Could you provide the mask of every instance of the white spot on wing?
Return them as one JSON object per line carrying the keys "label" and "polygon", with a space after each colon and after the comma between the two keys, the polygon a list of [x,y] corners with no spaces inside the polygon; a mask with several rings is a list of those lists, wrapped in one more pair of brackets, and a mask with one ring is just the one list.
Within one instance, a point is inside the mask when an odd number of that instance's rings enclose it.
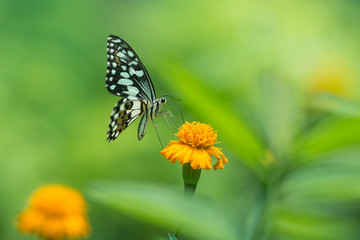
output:
{"label": "white spot on wing", "polygon": [[[137,100],[139,99],[135,96],[129,95],[127,98],[130,100]],[[126,92],[127,94],[134,94],[131,92]],[[124,93],[125,93],[125,92],[124,92]]]}
{"label": "white spot on wing", "polygon": [[134,54],[132,51],[128,50],[128,54],[131,58],[132,56],[133,58]]}
{"label": "white spot on wing", "polygon": [[129,70],[130,75],[135,75],[139,77],[142,77],[144,75],[144,71],[143,70],[139,70],[137,71],[133,69],[135,68],[130,67]]}
{"label": "white spot on wing", "polygon": [[139,91],[138,88],[132,86],[128,86],[127,89],[127,90],[136,94],[140,92]]}
{"label": "white spot on wing", "polygon": [[123,79],[120,79],[117,83],[121,85],[125,85],[128,86],[133,84],[133,81],[129,80],[131,79],[127,79],[121,78]]}
{"label": "white spot on wing", "polygon": [[111,72],[111,74],[115,75],[116,74],[116,70],[114,69],[112,69]]}
{"label": "white spot on wing", "polygon": [[131,118],[132,118],[140,114],[142,112],[139,110],[133,110],[131,114]]}
{"label": "white spot on wing", "polygon": [[142,70],[138,70],[140,71],[136,71],[136,74],[138,77],[142,77],[144,75],[144,71]]}
{"label": "white spot on wing", "polygon": [[112,42],[116,43],[120,43],[122,41],[119,39],[113,39]]}
{"label": "white spot on wing", "polygon": [[122,77],[129,78],[130,77],[129,73],[125,72],[121,72],[120,74]]}
{"label": "white spot on wing", "polygon": [[125,58],[126,57],[124,53],[120,52],[119,51],[116,55],[121,58]]}
{"label": "white spot on wing", "polygon": [[111,85],[110,88],[112,90],[114,90],[116,86],[117,85]]}
{"label": "white spot on wing", "polygon": [[140,101],[134,101],[133,104],[133,109],[140,109],[141,103]]}
{"label": "white spot on wing", "polygon": [[129,71],[130,75],[132,75],[136,74],[135,70],[131,67],[130,66]]}

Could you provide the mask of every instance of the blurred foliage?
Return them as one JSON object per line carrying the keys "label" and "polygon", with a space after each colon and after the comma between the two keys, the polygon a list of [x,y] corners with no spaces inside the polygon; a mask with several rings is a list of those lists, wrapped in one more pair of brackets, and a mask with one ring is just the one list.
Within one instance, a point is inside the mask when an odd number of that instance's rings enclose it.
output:
{"label": "blurred foliage", "polygon": [[[17,213],[24,207],[29,194],[42,184],[61,183],[83,190],[87,197],[93,231],[90,239],[167,239],[181,221],[185,223],[179,239],[317,239],[358,239],[360,214],[360,97],[360,44],[360,3],[352,0],[338,1],[237,1],[233,0],[217,1],[77,1],[16,1],[2,0],[0,4],[0,122],[0,187],[2,197],[0,203],[0,239],[37,239],[32,236],[22,236],[14,226]],[[138,54],[149,71],[159,97],[165,94],[180,94],[181,102],[169,98],[170,103],[180,108],[188,122],[193,120],[209,123],[217,130],[223,151],[230,161],[222,171],[203,171],[193,203],[182,200],[181,168],[179,164],[172,165],[158,153],[161,149],[151,123],[147,135],[141,142],[137,142],[137,122],[132,125],[112,144],[105,142],[108,119],[117,98],[106,91],[104,84],[106,64],[106,39],[109,34],[115,34],[127,40]],[[167,141],[175,139],[174,132],[163,119],[157,119],[160,134]]]}

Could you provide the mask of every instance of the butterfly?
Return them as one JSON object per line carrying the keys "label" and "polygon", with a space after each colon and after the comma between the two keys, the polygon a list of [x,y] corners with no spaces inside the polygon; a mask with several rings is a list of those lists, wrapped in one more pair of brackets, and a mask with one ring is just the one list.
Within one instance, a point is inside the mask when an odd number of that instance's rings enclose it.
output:
{"label": "butterfly", "polygon": [[164,116],[160,110],[167,101],[165,97],[156,99],[155,91],[149,75],[145,67],[133,49],[121,38],[110,34],[107,40],[107,59],[106,82],[106,89],[112,94],[123,98],[116,103],[111,114],[109,124],[107,135],[107,141],[111,142],[117,138],[130,124],[143,114],[138,129],[138,140],[140,140],[146,135],[146,127],[149,120],[153,120],[154,116]]}

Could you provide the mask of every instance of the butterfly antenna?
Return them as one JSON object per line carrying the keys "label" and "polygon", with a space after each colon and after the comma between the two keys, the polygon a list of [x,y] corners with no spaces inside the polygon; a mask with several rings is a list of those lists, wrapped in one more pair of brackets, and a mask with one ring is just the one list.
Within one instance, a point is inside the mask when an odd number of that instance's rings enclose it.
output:
{"label": "butterfly antenna", "polygon": [[157,135],[159,141],[161,145],[162,149],[164,149],[164,146],[161,140],[161,138],[159,134],[157,129],[157,125],[155,123],[153,119],[151,119],[154,125]]}
{"label": "butterfly antenna", "polygon": [[171,94],[171,95],[169,94],[165,94],[164,97],[170,97],[178,101],[181,101],[181,98],[177,98],[172,95],[183,95],[184,94]]}

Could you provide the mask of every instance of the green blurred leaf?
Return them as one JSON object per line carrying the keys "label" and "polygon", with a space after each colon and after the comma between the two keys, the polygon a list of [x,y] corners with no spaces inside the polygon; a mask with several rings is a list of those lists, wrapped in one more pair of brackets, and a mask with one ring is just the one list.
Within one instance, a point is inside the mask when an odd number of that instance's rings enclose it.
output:
{"label": "green blurred leaf", "polygon": [[135,183],[127,182],[129,183],[97,183],[93,184],[89,187],[87,192],[93,199],[118,211],[167,229],[176,229],[178,225],[181,225],[181,234],[191,236],[197,239],[242,239],[240,231],[241,227],[237,226],[236,222],[221,207],[207,200],[196,198],[192,200],[185,199],[183,195],[162,187],[155,185]]}
{"label": "green blurred leaf", "polygon": [[299,168],[287,176],[281,187],[281,193],[296,201],[316,202],[320,201],[323,202],[356,201],[360,201],[360,185],[358,184],[360,181],[360,164],[359,160],[360,152],[360,144],[351,148],[344,149],[324,154],[316,159],[314,158],[312,162]]}
{"label": "green blurred leaf", "polygon": [[169,239],[172,240],[178,240],[174,234],[169,233]]}
{"label": "green blurred leaf", "polygon": [[322,120],[314,126],[306,131],[304,131],[298,142],[299,160],[304,161],[311,159],[313,156],[331,151],[360,143],[360,117],[347,117],[336,115],[332,115]]}
{"label": "green blurred leaf", "polygon": [[269,150],[277,156],[281,156],[289,154],[292,150],[293,146],[294,137],[302,127],[303,123],[303,114],[302,107],[298,98],[298,92],[295,87],[291,83],[272,73],[266,73],[261,76],[254,86],[253,96],[253,100],[255,103],[255,109],[262,133],[268,150]]}
{"label": "green blurred leaf", "polygon": [[272,234],[279,236],[287,236],[290,238],[315,240],[326,239],[356,239],[359,234],[358,223],[358,211],[356,207],[360,199],[360,187],[358,183],[360,182],[360,164],[359,160],[360,152],[360,145],[332,151],[315,157],[308,164],[300,166],[292,172],[288,172],[279,189],[279,197],[274,205],[269,219],[277,219],[269,223],[272,229]]}
{"label": "green blurred leaf", "polygon": [[316,110],[323,111],[350,117],[360,117],[360,103],[343,98],[340,96],[332,94],[326,92],[322,92],[315,95],[311,96],[310,105],[310,107]]}
{"label": "green blurred leaf", "polygon": [[276,221],[271,221],[270,225],[272,229],[272,233],[276,235],[275,239],[295,239],[318,240],[330,240],[345,239],[349,240],[354,239],[358,239],[356,234],[358,227],[357,220],[346,214],[346,211],[332,211],[331,209],[338,209],[340,205],[333,205],[328,208],[323,208],[320,206],[305,204],[296,204],[287,202],[284,200],[278,202],[274,207],[270,216],[270,218],[276,219]]}

